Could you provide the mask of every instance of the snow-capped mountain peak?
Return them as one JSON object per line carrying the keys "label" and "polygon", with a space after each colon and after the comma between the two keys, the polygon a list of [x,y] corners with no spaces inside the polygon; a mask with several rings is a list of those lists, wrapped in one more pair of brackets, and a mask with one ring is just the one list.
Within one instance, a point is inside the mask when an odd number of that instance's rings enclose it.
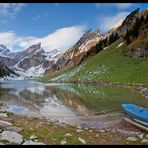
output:
{"label": "snow-capped mountain peak", "polygon": [[4,55],[4,56],[9,54],[10,52],[10,51],[5,45],[1,44],[0,45],[0,55]]}

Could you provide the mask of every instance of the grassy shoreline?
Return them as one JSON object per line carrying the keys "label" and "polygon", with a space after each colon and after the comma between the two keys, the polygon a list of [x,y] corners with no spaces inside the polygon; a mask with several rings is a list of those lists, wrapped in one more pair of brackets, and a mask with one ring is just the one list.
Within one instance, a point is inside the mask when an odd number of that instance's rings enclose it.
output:
{"label": "grassy shoreline", "polygon": [[[112,129],[106,129],[86,128],[82,128],[77,126],[65,125],[60,125],[48,122],[47,120],[33,117],[24,116],[20,115],[16,115],[12,113],[9,113],[8,116],[9,120],[11,120],[14,126],[23,128],[23,131],[19,132],[25,139],[25,140],[29,140],[30,136],[34,135],[37,136],[36,140],[43,142],[48,145],[61,145],[61,141],[65,140],[67,145],[80,145],[82,144],[79,139],[80,138],[85,140],[87,145],[94,144],[92,145],[99,144],[140,144],[140,140],[139,140],[135,142],[130,142],[126,140],[128,136],[124,134],[119,132],[118,130]],[[66,134],[70,134],[70,136],[66,136]],[[125,126],[126,128],[128,127],[129,129],[129,126]]]}
{"label": "grassy shoreline", "polygon": [[80,83],[84,82],[85,83],[98,83],[102,82],[111,83],[117,83],[135,85],[144,84],[148,85],[148,78],[147,80],[148,71],[147,66],[148,68],[148,58],[137,59],[133,57],[124,56],[124,52],[128,46],[124,43],[121,45],[121,41],[119,40],[118,40],[107,48],[94,56],[89,58],[89,59],[84,61],[78,66],[70,70],[63,70],[63,69],[59,71],[43,77],[37,78],[38,81],[45,82],[57,82],[76,83],[80,82]]}

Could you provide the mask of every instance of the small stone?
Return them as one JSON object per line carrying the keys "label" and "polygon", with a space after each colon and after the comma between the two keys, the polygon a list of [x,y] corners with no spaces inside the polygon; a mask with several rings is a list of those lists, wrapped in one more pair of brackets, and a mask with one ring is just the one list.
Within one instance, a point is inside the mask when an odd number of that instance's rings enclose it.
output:
{"label": "small stone", "polygon": [[134,142],[138,140],[137,139],[136,137],[128,137],[127,140],[128,141]]}
{"label": "small stone", "polygon": [[30,140],[33,140],[37,138],[37,136],[33,135],[30,137]]}
{"label": "small stone", "polygon": [[19,132],[23,131],[23,128],[18,127],[14,126],[8,126],[4,128],[8,131]]}
{"label": "small stone", "polygon": [[64,135],[66,136],[64,137],[72,136],[72,134],[68,133]]}
{"label": "small stone", "polygon": [[148,135],[146,135],[146,138],[148,138]]}
{"label": "small stone", "polygon": [[92,133],[92,130],[90,130],[88,131]]}
{"label": "small stone", "polygon": [[4,143],[0,142],[0,145],[6,145]]}
{"label": "small stone", "polygon": [[91,127],[91,129],[95,129],[97,127]]}
{"label": "small stone", "polygon": [[148,139],[144,139],[140,142],[143,144],[148,144]]}
{"label": "small stone", "polygon": [[64,145],[68,142],[64,140],[62,142],[61,140],[61,145]]}
{"label": "small stone", "polygon": [[51,138],[51,140],[56,141],[56,139],[55,138]]}
{"label": "small stone", "polygon": [[27,141],[22,144],[23,145],[46,145],[46,144],[42,142],[37,142],[33,141],[29,140],[31,141]]}
{"label": "small stone", "polygon": [[83,131],[84,130],[78,129],[77,128],[76,132],[79,133]]}
{"label": "small stone", "polygon": [[7,113],[0,113],[0,118],[4,117],[7,118],[7,116],[8,118]]}
{"label": "small stone", "polygon": [[0,135],[0,140],[6,140],[10,142],[11,143],[21,144],[23,141],[23,136],[15,132],[7,131],[3,131]]}
{"label": "small stone", "polygon": [[79,129],[81,129],[81,127],[79,126],[76,127]]}
{"label": "small stone", "polygon": [[145,134],[141,134],[136,136],[139,137],[141,139],[143,139],[144,135]]}
{"label": "small stone", "polygon": [[31,131],[33,131],[33,128],[30,128]]}
{"label": "small stone", "polygon": [[77,139],[83,144],[86,144],[86,141],[84,139],[80,138]]}
{"label": "small stone", "polygon": [[98,138],[99,136],[99,134],[97,134],[96,133],[95,138]]}
{"label": "small stone", "polygon": [[0,127],[4,127],[9,126],[14,124],[11,123],[6,121],[0,120]]}
{"label": "small stone", "polygon": [[104,130],[99,130],[99,132],[104,133],[106,131]]}
{"label": "small stone", "polygon": [[33,140],[36,142],[38,142],[38,140],[36,139]]}

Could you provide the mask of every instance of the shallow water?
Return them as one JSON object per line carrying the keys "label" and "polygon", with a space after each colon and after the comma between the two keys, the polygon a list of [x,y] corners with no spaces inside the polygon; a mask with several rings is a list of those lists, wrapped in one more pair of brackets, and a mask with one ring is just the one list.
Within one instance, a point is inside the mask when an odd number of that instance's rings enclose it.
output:
{"label": "shallow water", "polygon": [[33,116],[46,118],[50,120],[58,120],[69,123],[74,124],[80,124],[86,126],[86,125],[98,127],[103,126],[107,126],[120,121],[123,119],[123,115],[121,107],[121,103],[134,103],[141,106],[146,107],[148,106],[147,100],[138,94],[132,89],[123,88],[107,87],[95,86],[83,84],[57,84],[51,83],[47,84],[39,82],[28,80],[14,80],[10,81],[5,81],[0,84],[0,99],[8,109],[8,110],[16,114]]}

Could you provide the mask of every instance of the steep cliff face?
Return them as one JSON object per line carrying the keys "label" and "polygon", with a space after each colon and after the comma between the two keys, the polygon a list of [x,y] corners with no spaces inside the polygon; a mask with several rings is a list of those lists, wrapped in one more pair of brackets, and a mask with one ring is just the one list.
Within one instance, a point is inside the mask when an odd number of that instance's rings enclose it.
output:
{"label": "steep cliff face", "polygon": [[[143,11],[137,15],[137,18],[135,26],[130,30],[127,32],[129,32],[127,37],[126,40],[128,43],[128,46],[126,50],[124,51],[126,56],[128,56],[138,58],[144,58],[148,57],[148,9],[147,9]],[[127,40],[128,37],[128,41]]]}
{"label": "steep cliff face", "polygon": [[80,38],[76,44],[75,44],[69,49],[61,55],[60,56],[57,61],[56,64],[52,65],[52,67],[46,71],[47,75],[49,73],[57,70],[57,71],[63,68],[72,68],[72,67],[80,64],[86,56],[88,56],[89,51],[91,48],[92,47],[96,45],[97,43],[101,38],[101,36],[99,31],[98,29],[96,30],[90,30],[84,33],[82,37]]}
{"label": "steep cliff face", "polygon": [[13,75],[18,76],[18,74],[17,74],[12,70],[5,66],[0,63],[0,77],[8,76]]}

